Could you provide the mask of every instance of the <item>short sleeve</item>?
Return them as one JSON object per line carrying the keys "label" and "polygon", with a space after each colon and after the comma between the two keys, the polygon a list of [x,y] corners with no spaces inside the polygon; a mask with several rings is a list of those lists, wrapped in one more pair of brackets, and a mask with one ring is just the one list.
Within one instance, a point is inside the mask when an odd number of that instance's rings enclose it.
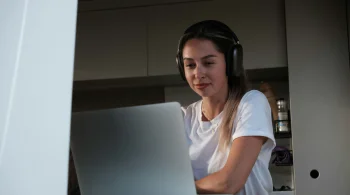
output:
{"label": "short sleeve", "polygon": [[184,106],[181,107],[184,123],[184,125],[186,138],[188,145],[189,146],[190,146],[192,142],[190,138],[191,122],[191,117],[192,113],[191,112],[191,108],[189,107],[182,107]]}
{"label": "short sleeve", "polygon": [[247,93],[242,99],[237,112],[235,129],[234,129],[232,137],[232,141],[238,137],[247,136],[263,136],[268,138],[272,147],[276,146],[273,130],[271,113],[271,109],[268,101],[264,94],[256,90],[254,90]]}
{"label": "short sleeve", "polygon": [[186,110],[186,108],[182,106],[181,105],[181,109],[182,113],[184,119],[185,118]]}

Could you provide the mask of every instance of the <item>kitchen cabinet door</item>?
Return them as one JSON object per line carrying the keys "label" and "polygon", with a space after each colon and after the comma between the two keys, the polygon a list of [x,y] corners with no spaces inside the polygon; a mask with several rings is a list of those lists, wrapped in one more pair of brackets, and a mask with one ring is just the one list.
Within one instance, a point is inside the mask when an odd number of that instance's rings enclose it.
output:
{"label": "kitchen cabinet door", "polygon": [[237,35],[243,47],[244,53],[244,59],[243,61],[245,69],[259,69],[266,68],[287,67],[287,62],[286,39],[285,22],[284,1],[278,0],[260,1],[254,0],[217,0],[212,2],[212,6],[207,7],[208,9],[204,11],[210,18],[219,20],[227,24]]}
{"label": "kitchen cabinet door", "polygon": [[153,7],[149,8],[148,47],[148,65],[149,75],[157,75],[178,74],[175,59],[178,41],[185,29],[190,25],[201,20],[214,19],[222,21],[232,28],[239,38],[244,50],[244,65],[246,69],[270,68],[275,67],[283,67],[287,66],[285,31],[285,24],[284,5],[283,1],[278,0],[264,1],[242,1],[215,0],[211,1],[179,4],[175,5]]}
{"label": "kitchen cabinet door", "polygon": [[82,0],[80,1],[79,2],[79,11],[99,10],[104,9],[128,8],[134,7],[147,6],[170,4],[186,2],[194,1],[192,0],[142,0],[123,0],[125,1],[117,0],[113,0],[115,1],[109,0],[93,0],[95,1],[87,0]]}
{"label": "kitchen cabinet door", "polygon": [[147,76],[147,44],[146,33],[147,31],[145,10],[140,8],[135,9],[82,12],[78,15],[77,29],[75,65],[75,80],[88,80],[132,77]]}
{"label": "kitchen cabinet door", "polygon": [[197,2],[171,5],[167,5],[150,7],[148,13],[149,17],[148,26],[148,68],[149,76],[178,74],[178,71],[175,58],[177,50],[178,42],[184,31],[188,26],[198,21],[210,18],[205,18],[201,9],[210,5],[212,3],[204,1],[206,2]]}

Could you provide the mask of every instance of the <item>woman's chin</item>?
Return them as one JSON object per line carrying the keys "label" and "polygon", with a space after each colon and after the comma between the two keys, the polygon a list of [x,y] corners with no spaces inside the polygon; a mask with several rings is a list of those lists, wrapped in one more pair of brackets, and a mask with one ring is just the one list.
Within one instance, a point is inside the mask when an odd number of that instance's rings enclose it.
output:
{"label": "woman's chin", "polygon": [[196,93],[203,98],[204,97],[210,97],[212,94],[205,90],[195,90]]}

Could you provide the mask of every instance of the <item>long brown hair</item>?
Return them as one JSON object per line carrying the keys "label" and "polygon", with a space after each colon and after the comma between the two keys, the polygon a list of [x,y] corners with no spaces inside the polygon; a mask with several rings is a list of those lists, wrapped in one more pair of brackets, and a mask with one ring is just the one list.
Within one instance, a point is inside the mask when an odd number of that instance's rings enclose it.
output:
{"label": "long brown hair", "polygon": [[[226,61],[226,66],[232,66],[232,64],[228,64],[228,62],[233,62],[227,58],[231,56],[228,52],[232,46],[235,42],[233,33],[231,29],[226,25],[218,21],[209,20],[196,23],[187,29],[184,34],[179,41],[177,57],[180,65],[180,71],[184,69],[183,65],[182,54],[184,46],[188,40],[193,39],[198,39],[209,40],[213,42],[217,50],[225,55]],[[220,150],[225,150],[230,143],[231,138],[234,130],[234,124],[237,113],[238,107],[243,96],[248,90],[248,83],[246,74],[242,65],[241,70],[238,75],[232,76],[229,73],[228,80],[228,94],[226,102],[223,111],[223,117],[219,129],[220,132],[219,145]]]}

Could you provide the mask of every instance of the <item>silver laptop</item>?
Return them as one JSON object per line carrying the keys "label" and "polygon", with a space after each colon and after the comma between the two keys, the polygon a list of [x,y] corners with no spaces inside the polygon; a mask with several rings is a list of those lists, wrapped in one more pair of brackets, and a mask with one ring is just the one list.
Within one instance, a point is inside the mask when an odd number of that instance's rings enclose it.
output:
{"label": "silver laptop", "polygon": [[179,103],[164,103],[150,105],[75,113],[72,116],[71,133],[71,147],[76,168],[80,189],[82,195],[195,195],[196,193],[188,150],[188,146],[185,135],[183,118]]}

